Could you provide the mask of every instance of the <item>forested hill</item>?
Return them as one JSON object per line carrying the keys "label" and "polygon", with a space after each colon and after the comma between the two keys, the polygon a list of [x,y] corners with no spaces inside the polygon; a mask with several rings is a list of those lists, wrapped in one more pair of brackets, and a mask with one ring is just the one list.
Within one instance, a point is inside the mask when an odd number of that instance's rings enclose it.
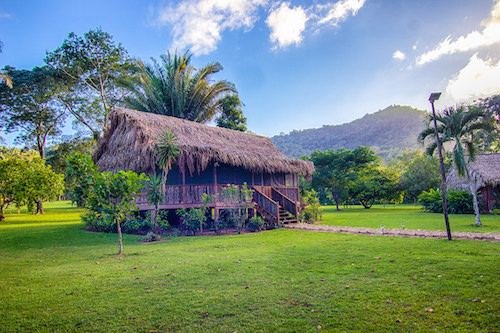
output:
{"label": "forested hill", "polygon": [[275,136],[271,139],[278,149],[287,156],[297,158],[303,155],[308,155],[316,149],[322,150],[343,148],[354,149],[359,146],[368,146],[375,150],[377,154],[388,161],[409,149],[422,149],[421,145],[417,143],[417,136],[425,126],[426,112],[406,106],[390,106],[385,109],[365,116],[349,123],[334,126],[328,125],[315,129],[308,129],[299,131],[295,130],[288,134]]}

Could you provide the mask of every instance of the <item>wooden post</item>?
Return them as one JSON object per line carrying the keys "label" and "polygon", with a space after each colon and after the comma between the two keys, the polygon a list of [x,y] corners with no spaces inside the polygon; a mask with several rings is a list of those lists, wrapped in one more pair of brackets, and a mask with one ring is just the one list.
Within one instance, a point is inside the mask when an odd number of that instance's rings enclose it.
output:
{"label": "wooden post", "polygon": [[185,185],[186,187],[185,180],[185,171],[186,171],[185,169],[182,173],[182,184],[183,182],[182,191],[182,202],[184,205],[185,201]]}

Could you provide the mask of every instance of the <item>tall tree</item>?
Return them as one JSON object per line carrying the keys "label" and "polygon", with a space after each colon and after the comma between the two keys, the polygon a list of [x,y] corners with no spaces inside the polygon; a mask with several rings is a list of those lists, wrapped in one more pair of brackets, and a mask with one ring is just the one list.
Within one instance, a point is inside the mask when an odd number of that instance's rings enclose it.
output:
{"label": "tall tree", "polygon": [[191,64],[191,54],[187,51],[184,55],[170,54],[160,56],[161,63],[152,58],[152,64],[146,64],[138,61],[139,75],[122,82],[123,86],[129,90],[131,95],[124,98],[125,106],[141,111],[177,117],[203,123],[210,121],[221,109],[220,99],[229,92],[236,92],[235,85],[225,80],[212,81],[212,76],[224,68],[217,62],[208,65],[198,70]]}
{"label": "tall tree", "polygon": [[64,81],[60,83],[65,89],[61,92],[60,97],[68,111],[74,116],[79,123],[87,127],[97,139],[103,131],[107,129],[109,122],[108,117],[116,102],[123,98],[125,91],[116,84],[133,73],[135,67],[126,50],[121,44],[116,44],[109,33],[98,28],[94,30],[90,30],[81,37],[72,32],[59,48],[52,52],[48,52],[44,62],[63,72]]}
{"label": "tall tree", "polygon": [[361,146],[352,151],[343,149],[334,150],[334,149],[323,151],[314,151],[310,156],[310,160],[314,163],[316,171],[312,179],[312,186],[318,191],[324,189],[328,191],[331,195],[336,204],[337,210],[340,210],[339,205],[346,199],[348,192],[348,185],[355,173],[370,164],[376,162],[377,158],[372,150],[368,147]]}
{"label": "tall tree", "polygon": [[243,111],[241,109],[242,104],[237,94],[231,94],[227,95],[220,100],[221,108],[221,112],[216,121],[218,127],[227,128],[244,132],[247,131],[246,123],[248,119],[243,115]]}
{"label": "tall tree", "polygon": [[[482,132],[489,132],[495,130],[495,125],[490,113],[482,108],[475,106],[460,105],[456,107],[452,107],[445,110],[440,114],[436,114],[437,128],[444,146],[449,142],[452,146],[452,157],[453,163],[459,175],[467,179],[473,199],[475,215],[475,224],[481,226],[478,202],[477,198],[478,182],[476,175],[471,173],[469,166],[471,162],[474,162],[477,150],[474,140],[477,135]],[[420,142],[424,143],[427,138],[430,142],[426,150],[427,154],[431,156],[437,147],[434,135],[434,128],[429,125],[427,129],[424,130],[420,133],[418,138]],[[430,114],[430,121],[435,120]]]}
{"label": "tall tree", "polygon": [[0,109],[2,113],[0,120],[6,132],[20,132],[15,141],[22,143],[30,144],[34,142],[36,146],[41,158],[45,160],[45,147],[48,138],[59,134],[65,115],[64,108],[54,100],[54,96],[58,93],[56,74],[52,69],[46,66],[42,67],[36,67],[31,70],[18,70],[12,67],[7,66],[5,69],[9,75],[13,79],[14,87],[11,89],[0,85]]}

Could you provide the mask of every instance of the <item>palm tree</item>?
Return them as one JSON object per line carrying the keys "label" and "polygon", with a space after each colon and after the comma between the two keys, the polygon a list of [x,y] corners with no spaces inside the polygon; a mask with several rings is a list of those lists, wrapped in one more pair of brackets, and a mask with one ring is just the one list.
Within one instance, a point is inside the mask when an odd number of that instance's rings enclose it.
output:
{"label": "palm tree", "polygon": [[[467,178],[472,196],[475,214],[475,225],[481,226],[477,196],[477,192],[478,188],[476,176],[471,174],[469,166],[471,162],[475,161],[477,148],[474,142],[478,133],[493,131],[495,127],[491,114],[486,111],[481,107],[460,105],[455,108],[451,107],[436,115],[436,119],[438,123],[438,132],[441,136],[441,141],[445,144],[447,141],[453,145],[452,152],[452,159],[459,176]],[[430,145],[426,148],[426,153],[431,156],[437,148],[434,135],[434,128],[431,127],[429,121],[429,126],[419,134],[418,140],[424,144],[426,138],[432,140]],[[433,121],[432,114],[429,119]]]}
{"label": "palm tree", "polygon": [[174,133],[173,133],[167,129],[160,137],[158,142],[155,147],[156,149],[156,163],[162,170],[162,176],[161,189],[164,194],[167,176],[172,164],[179,155],[180,149],[178,145],[177,138]]}
{"label": "palm tree", "polygon": [[210,121],[221,110],[220,99],[230,92],[236,93],[235,85],[226,80],[212,81],[210,77],[223,69],[221,65],[217,62],[208,65],[198,70],[190,64],[192,55],[187,52],[181,56],[175,54],[171,57],[170,53],[160,56],[161,63],[151,57],[152,64],[146,64],[142,62],[138,62],[139,75],[122,83],[123,86],[129,90],[131,94],[124,99],[125,106],[142,111],[177,117],[203,123]]}
{"label": "palm tree", "polygon": [[154,211],[151,217],[152,229],[154,233],[156,228],[158,209],[159,204],[162,202],[164,195],[162,188],[163,178],[155,172],[149,176],[149,179],[146,183],[147,189],[146,198],[150,204],[154,205]]}

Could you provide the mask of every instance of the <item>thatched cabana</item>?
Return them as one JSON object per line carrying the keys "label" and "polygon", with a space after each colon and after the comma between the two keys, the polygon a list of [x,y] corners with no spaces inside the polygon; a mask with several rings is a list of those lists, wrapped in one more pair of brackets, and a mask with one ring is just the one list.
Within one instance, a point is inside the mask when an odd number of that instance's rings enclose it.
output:
{"label": "thatched cabana", "polygon": [[[103,136],[93,156],[94,161],[101,171],[111,171],[128,170],[150,174],[159,169],[156,165],[155,148],[158,139],[167,128],[178,138],[178,144],[181,149],[180,154],[167,179],[167,197],[161,209],[174,209],[182,207],[195,207],[201,204],[202,193],[213,194],[220,193],[221,186],[228,184],[242,185],[244,182],[264,197],[253,199],[267,202],[264,206],[269,204],[267,198],[282,208],[293,203],[294,216],[299,203],[298,186],[298,175],[311,176],[315,169],[311,162],[288,158],[277,149],[269,138],[223,128],[213,127],[182,119],[120,108],[116,108],[110,116],[110,126]],[[149,209],[144,201],[139,201],[140,208]],[[216,209],[225,205],[215,202]]]}
{"label": "thatched cabana", "polygon": [[[470,166],[471,177],[475,182],[474,187],[478,189],[480,196],[480,200],[483,202],[485,210],[490,211],[500,204],[500,154],[480,154],[476,155],[476,160]],[[451,189],[464,190],[470,192],[470,187],[466,177],[462,178],[458,176],[456,169],[452,168],[447,178],[447,186]]]}

